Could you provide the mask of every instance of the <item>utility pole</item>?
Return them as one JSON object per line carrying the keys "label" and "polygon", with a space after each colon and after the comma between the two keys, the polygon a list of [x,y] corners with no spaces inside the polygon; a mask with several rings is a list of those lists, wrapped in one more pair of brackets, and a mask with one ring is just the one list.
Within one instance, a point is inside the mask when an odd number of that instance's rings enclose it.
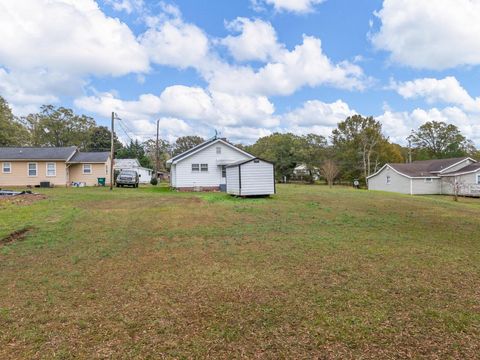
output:
{"label": "utility pole", "polygon": [[113,168],[114,164],[114,126],[115,114],[116,113],[112,112],[111,117],[111,154],[110,173],[110,190],[113,190],[114,172]]}
{"label": "utility pole", "polygon": [[158,179],[159,163],[159,120],[161,119],[157,119],[156,138],[156,152],[155,156],[156,156],[155,174],[155,178]]}
{"label": "utility pole", "polygon": [[411,144],[411,140],[408,140],[408,163],[412,163],[412,153]]}

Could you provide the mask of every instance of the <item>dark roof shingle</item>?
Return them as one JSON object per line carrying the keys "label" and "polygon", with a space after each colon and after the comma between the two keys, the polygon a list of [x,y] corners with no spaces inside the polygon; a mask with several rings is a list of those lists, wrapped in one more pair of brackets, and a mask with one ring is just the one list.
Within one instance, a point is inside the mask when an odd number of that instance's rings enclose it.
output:
{"label": "dark roof shingle", "polygon": [[390,166],[399,172],[408,176],[415,177],[425,177],[436,176],[443,170],[447,168],[468,158],[469,157],[460,157],[462,158],[439,159],[431,160],[415,161],[411,163],[389,163]]}
{"label": "dark roof shingle", "polygon": [[66,160],[76,151],[76,147],[72,146],[73,147],[0,147],[0,159],[3,160]]}
{"label": "dark roof shingle", "polygon": [[109,156],[110,156],[110,152],[77,152],[72,158],[69,162],[72,163],[102,163],[106,162]]}

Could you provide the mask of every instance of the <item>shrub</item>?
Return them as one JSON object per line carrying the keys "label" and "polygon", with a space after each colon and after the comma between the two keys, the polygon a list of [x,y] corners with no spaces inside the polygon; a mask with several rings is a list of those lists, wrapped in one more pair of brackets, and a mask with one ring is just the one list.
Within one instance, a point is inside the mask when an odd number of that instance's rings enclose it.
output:
{"label": "shrub", "polygon": [[155,177],[153,177],[150,182],[151,185],[157,185],[158,183],[158,179]]}

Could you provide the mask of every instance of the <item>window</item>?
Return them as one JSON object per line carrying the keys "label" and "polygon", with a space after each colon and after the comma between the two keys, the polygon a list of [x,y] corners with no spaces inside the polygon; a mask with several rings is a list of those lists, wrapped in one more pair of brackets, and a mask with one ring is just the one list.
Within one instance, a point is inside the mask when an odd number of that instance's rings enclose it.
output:
{"label": "window", "polygon": [[4,162],[2,168],[2,172],[5,173],[11,173],[11,163],[9,162]]}
{"label": "window", "polygon": [[105,168],[105,174],[108,175],[108,165],[106,165]]}
{"label": "window", "polygon": [[92,169],[91,164],[83,164],[83,174],[92,174]]}
{"label": "window", "polygon": [[391,177],[392,176],[388,175],[386,177],[386,184],[391,184]]}
{"label": "window", "polygon": [[199,164],[192,164],[192,172],[198,172],[200,168]]}
{"label": "window", "polygon": [[226,178],[226,166],[222,166],[222,178]]}
{"label": "window", "polygon": [[47,163],[46,166],[46,176],[48,177],[52,177],[56,176],[56,164],[54,163]]}
{"label": "window", "polygon": [[221,147],[216,147],[216,154],[221,154]]}
{"label": "window", "polygon": [[208,164],[201,164],[201,171],[204,172],[208,172]]}
{"label": "window", "polygon": [[477,174],[477,185],[480,185],[480,174]]}
{"label": "window", "polygon": [[37,163],[28,163],[28,176],[33,176],[31,177],[37,176]]}
{"label": "window", "polygon": [[428,183],[430,183],[434,180],[431,178],[425,178],[425,182]]}

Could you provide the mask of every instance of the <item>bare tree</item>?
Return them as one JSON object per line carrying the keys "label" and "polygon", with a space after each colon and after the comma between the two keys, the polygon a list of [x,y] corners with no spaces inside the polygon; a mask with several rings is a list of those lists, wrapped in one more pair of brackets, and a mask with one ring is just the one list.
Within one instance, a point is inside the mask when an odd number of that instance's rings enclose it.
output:
{"label": "bare tree", "polygon": [[322,165],[320,169],[321,174],[324,176],[330,188],[331,186],[332,188],[333,182],[338,175],[340,171],[339,168],[336,163],[332,160],[326,160]]}
{"label": "bare tree", "polygon": [[454,200],[454,201],[458,201],[458,199],[459,195],[465,184],[461,181],[455,176],[450,176],[452,177],[444,177],[443,179],[446,183],[450,185],[453,192]]}

